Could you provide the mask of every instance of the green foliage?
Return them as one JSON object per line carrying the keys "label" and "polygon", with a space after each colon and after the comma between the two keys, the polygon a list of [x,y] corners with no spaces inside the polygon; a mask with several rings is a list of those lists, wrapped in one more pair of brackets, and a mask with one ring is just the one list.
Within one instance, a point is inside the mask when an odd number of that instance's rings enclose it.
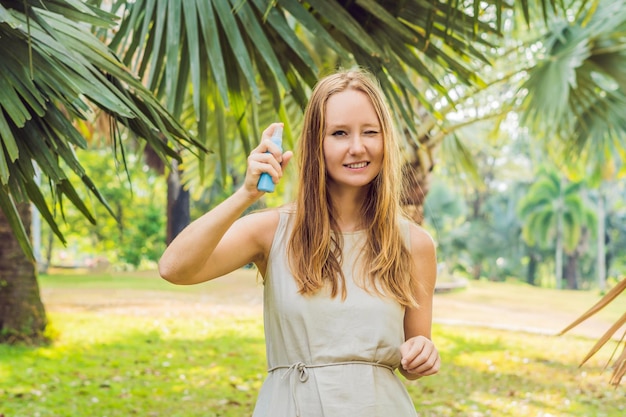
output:
{"label": "green foliage", "polygon": [[[181,154],[184,160],[183,183],[192,193],[192,199],[196,200],[202,213],[213,207],[234,192],[242,184],[247,167],[247,158],[252,148],[259,144],[263,130],[272,122],[282,122],[284,126],[283,146],[285,150],[294,150],[297,139],[295,135],[300,131],[303,117],[302,109],[289,94],[280,98],[280,111],[275,111],[272,106],[273,97],[268,89],[260,85],[261,102],[246,111],[248,117],[252,118],[256,123],[249,123],[244,115],[238,112],[237,108],[222,109],[220,115],[224,120],[214,117],[208,119],[205,128],[206,134],[205,143],[209,149],[220,149],[220,154],[211,154],[203,155],[199,158],[188,151]],[[186,108],[183,114],[183,123],[193,129],[197,123],[192,108]],[[265,195],[268,200],[277,195],[284,197],[283,190],[291,185],[286,185],[289,181],[287,176],[282,181],[274,195]],[[207,104],[212,111],[217,112],[217,106],[212,97],[206,97]],[[245,131],[246,140],[241,138]],[[296,170],[292,167],[287,172]],[[220,145],[223,141],[225,146]]]}
{"label": "green foliage", "polygon": [[133,215],[129,222],[130,223],[125,230],[125,235],[120,237],[119,247],[121,259],[137,268],[144,261],[148,261],[157,262],[165,248],[164,241],[164,235],[165,225],[163,213],[163,205],[147,204],[144,202],[143,206],[146,209],[142,210],[142,204],[136,205],[140,212]]}
{"label": "green foliage", "polygon": [[553,170],[541,170],[535,182],[531,185],[525,198],[519,202],[519,214],[524,223],[522,230],[522,235],[526,242],[531,246],[547,247],[562,234],[565,252],[571,253],[577,248],[581,241],[583,229],[596,230],[596,220],[594,212],[585,203],[581,196],[580,191],[583,185],[581,182],[570,182]]}
{"label": "green foliage", "polygon": [[258,112],[264,88],[270,92],[270,103],[276,113],[283,113],[283,99],[287,96],[303,109],[308,99],[308,91],[328,65],[318,56],[331,55],[336,59],[331,67],[359,65],[367,68],[379,76],[389,100],[408,129],[415,133],[414,99],[418,98],[424,107],[432,105],[413,78],[418,75],[446,98],[448,93],[442,82],[446,75],[453,74],[456,79],[467,84],[483,85],[480,75],[474,68],[475,61],[486,62],[490,44],[485,35],[497,40],[503,22],[495,14],[511,8],[503,2],[496,2],[488,13],[480,13],[479,1],[472,8],[460,3],[439,2],[435,5],[418,0],[409,0],[401,7],[394,0],[353,2],[317,1],[308,4],[295,0],[214,1],[142,0],[131,2],[121,0],[110,3],[100,2],[103,7],[110,7],[126,19],[114,32],[111,45],[158,97],[164,100],[169,110],[178,118],[187,101],[191,101],[200,140],[209,139],[206,128],[212,118],[218,126],[218,143],[210,148],[218,152],[222,166],[227,164],[225,147],[229,146],[224,121],[227,110],[234,113],[246,153],[258,139]]}
{"label": "green foliage", "polygon": [[[86,148],[86,139],[72,122],[87,119],[94,108],[100,108],[115,120],[114,127],[124,126],[151,145],[161,158],[178,156],[170,143],[185,146],[196,144],[141,83],[98,38],[85,29],[93,25],[101,28],[112,26],[115,16],[102,11],[88,3],[58,0],[53,2],[27,1],[0,1],[0,48],[3,57],[0,61],[0,111],[0,208],[5,214],[26,254],[33,257],[26,231],[17,215],[15,203],[30,201],[36,206],[57,236],[63,239],[37,183],[38,171],[54,188],[53,196],[56,204],[63,198],[80,211],[84,217],[93,222],[92,215],[76,192],[79,184],[85,185],[92,195],[108,208],[106,202],[74,153],[74,148]],[[69,170],[76,180],[68,182]]]}
{"label": "green foliage", "polygon": [[[562,185],[557,174],[541,175],[535,179],[509,178],[505,172],[496,169],[483,176],[486,180],[481,188],[477,188],[466,178],[453,171],[446,171],[447,164],[432,182],[425,203],[425,222],[438,244],[438,257],[451,275],[469,278],[485,278],[498,281],[511,279],[524,280],[530,283],[551,285],[554,270],[544,268],[552,265],[555,258],[558,191],[563,187],[567,195],[564,199],[563,230],[568,249],[580,257],[577,269],[582,287],[595,286],[594,276],[597,265],[596,243],[597,217],[595,211],[595,192],[586,188],[582,182],[570,183],[566,179]],[[619,277],[625,270],[621,248],[626,237],[622,219],[624,215],[624,186],[615,182],[611,187],[606,218],[606,240],[607,248],[606,265],[610,275]],[[518,153],[499,155],[501,166],[510,168],[509,159],[522,159]],[[485,171],[486,161],[478,165]],[[525,233],[533,239],[527,240]]]}
{"label": "green foliage", "polygon": [[[93,225],[85,222],[81,215],[71,207],[66,207],[64,211],[64,222],[61,227],[71,244],[66,248],[59,248],[53,252],[53,263],[66,262],[79,262],[86,258],[100,259],[105,258],[108,262],[126,264],[136,268],[145,262],[155,264],[165,247],[165,216],[166,194],[164,178],[159,176],[144,165],[141,157],[134,154],[126,155],[126,172],[118,165],[111,149],[94,149],[77,153],[85,165],[85,169],[90,177],[97,178],[102,182],[101,193],[110,202],[114,217],[99,204],[95,204],[91,207],[98,221]],[[71,258],[65,261],[61,257],[61,253]]]}
{"label": "green foliage", "polygon": [[[519,150],[521,141],[505,131],[491,131],[487,122],[458,131],[458,136],[468,143],[467,156],[474,161],[477,171],[475,177],[460,169],[454,160],[448,160],[449,154],[441,155],[445,160],[430,187],[425,204],[425,213],[427,225],[435,230],[435,239],[438,243],[438,252],[441,262],[445,263],[450,273],[470,278],[486,278],[500,281],[513,277],[520,278],[524,276],[523,257],[524,244],[519,238],[520,222],[515,210],[518,199],[526,191],[519,183],[525,176],[525,152]],[[480,140],[472,138],[486,138]]]}
{"label": "green foliage", "polygon": [[568,15],[558,15],[550,20],[549,30],[540,42],[536,43],[538,63],[528,72],[528,77],[521,89],[528,92],[524,100],[523,124],[531,127],[535,134],[546,139],[543,143],[545,150],[567,165],[582,162],[582,171],[591,173],[591,183],[596,185],[604,179],[611,178],[623,169],[626,155],[624,151],[626,142],[626,120],[623,110],[626,100],[626,59],[624,37],[620,35],[626,28],[626,3],[622,0],[600,0],[590,9],[577,15],[573,20]]}

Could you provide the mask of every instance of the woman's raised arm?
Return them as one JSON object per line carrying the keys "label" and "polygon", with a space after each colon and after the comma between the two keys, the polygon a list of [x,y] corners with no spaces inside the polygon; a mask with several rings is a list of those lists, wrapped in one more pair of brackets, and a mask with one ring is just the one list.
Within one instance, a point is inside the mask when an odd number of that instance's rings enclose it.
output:
{"label": "woman's raised arm", "polygon": [[248,156],[248,166],[243,186],[222,203],[187,226],[170,244],[163,254],[159,262],[159,273],[165,279],[176,284],[195,284],[219,277],[251,262],[263,266],[278,220],[278,214],[274,211],[260,212],[241,217],[242,213],[264,194],[256,188],[261,173],[268,172],[276,184],[282,176],[283,171],[293,154],[289,151],[283,153],[269,139],[275,127],[281,124],[273,123],[263,133],[262,143]]}

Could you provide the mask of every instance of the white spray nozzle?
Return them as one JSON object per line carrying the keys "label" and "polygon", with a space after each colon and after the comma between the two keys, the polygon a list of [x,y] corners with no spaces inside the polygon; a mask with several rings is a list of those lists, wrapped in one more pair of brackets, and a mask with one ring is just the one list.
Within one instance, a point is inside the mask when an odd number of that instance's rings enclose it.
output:
{"label": "white spray nozzle", "polygon": [[271,139],[273,141],[277,141],[281,142],[282,140],[282,136],[283,130],[282,126],[276,126],[274,129]]}

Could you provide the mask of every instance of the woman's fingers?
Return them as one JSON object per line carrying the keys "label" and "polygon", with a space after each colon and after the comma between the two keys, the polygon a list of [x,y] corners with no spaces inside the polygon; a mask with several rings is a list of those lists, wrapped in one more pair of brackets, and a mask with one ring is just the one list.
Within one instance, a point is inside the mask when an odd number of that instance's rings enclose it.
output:
{"label": "woman's fingers", "polygon": [[278,182],[282,176],[284,169],[293,155],[292,151],[282,152],[280,147],[271,140],[275,128],[282,127],[282,123],[273,123],[264,130],[262,136],[262,140],[259,144],[250,154],[247,161],[248,163],[245,185],[249,190],[253,191],[256,187],[261,174],[266,173],[270,175],[274,183]]}
{"label": "woman's fingers", "polygon": [[437,350],[433,343],[429,339],[422,336],[417,336],[406,341],[400,348],[401,354],[401,366],[409,373],[425,376],[434,374],[438,372],[440,367],[440,358]]}
{"label": "woman's fingers", "polygon": [[275,181],[282,177],[284,167],[286,166],[285,155],[290,159],[291,155],[290,151],[284,153],[280,153],[280,157],[278,160],[272,153],[260,152],[253,152],[248,158],[249,169],[253,176],[257,177],[261,175],[261,173],[268,173]]}
{"label": "woman's fingers", "polygon": [[417,360],[410,363],[405,370],[410,373],[422,376],[426,376],[435,374],[439,371],[440,363],[440,357],[437,355],[433,355],[426,358],[417,358]]}

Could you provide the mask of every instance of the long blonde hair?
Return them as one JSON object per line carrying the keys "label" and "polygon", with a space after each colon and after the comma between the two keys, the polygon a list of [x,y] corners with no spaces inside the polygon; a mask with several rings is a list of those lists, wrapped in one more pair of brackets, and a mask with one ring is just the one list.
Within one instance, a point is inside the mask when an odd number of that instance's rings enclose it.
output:
{"label": "long blonde hair", "polygon": [[323,153],[323,140],[325,136],[327,99],[333,94],[351,89],[365,93],[370,99],[377,114],[382,131],[384,146],[381,172],[370,184],[362,211],[363,224],[367,226],[367,242],[361,255],[362,265],[368,281],[366,287],[395,299],[404,306],[417,307],[417,288],[412,259],[404,241],[400,226],[401,211],[400,200],[402,184],[398,143],[390,112],[378,83],[369,73],[363,70],[338,71],[320,80],[313,91],[305,112],[303,128],[299,143],[299,189],[296,201],[294,225],[288,245],[289,263],[301,294],[308,295],[314,294],[326,285],[330,285],[331,297],[335,297],[341,289],[342,299],[346,297],[345,278],[341,268],[343,243],[328,193],[326,168]]}

